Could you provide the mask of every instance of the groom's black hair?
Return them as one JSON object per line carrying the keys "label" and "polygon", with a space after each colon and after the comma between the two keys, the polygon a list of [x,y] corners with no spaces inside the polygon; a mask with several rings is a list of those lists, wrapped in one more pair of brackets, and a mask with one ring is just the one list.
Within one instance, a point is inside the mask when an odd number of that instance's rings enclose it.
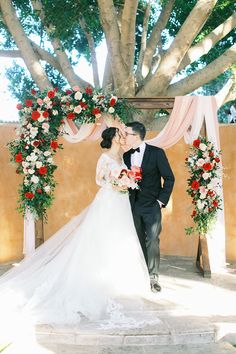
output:
{"label": "groom's black hair", "polygon": [[141,140],[144,140],[146,134],[146,130],[145,126],[141,123],[137,121],[132,122],[126,124],[127,127],[131,127],[133,131],[133,132],[137,133],[140,137]]}

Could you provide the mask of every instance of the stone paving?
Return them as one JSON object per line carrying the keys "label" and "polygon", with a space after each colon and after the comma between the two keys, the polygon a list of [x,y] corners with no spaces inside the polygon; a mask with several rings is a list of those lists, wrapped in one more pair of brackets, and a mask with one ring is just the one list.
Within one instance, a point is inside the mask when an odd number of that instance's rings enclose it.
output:
{"label": "stone paving", "polygon": [[[87,323],[85,327],[81,325],[76,328],[55,328],[48,326],[42,326],[37,328],[37,341],[39,346],[34,346],[34,349],[27,349],[25,343],[23,346],[24,354],[72,354],[76,353],[87,354],[120,354],[124,353],[141,354],[152,354],[157,353],[164,354],[181,353],[194,354],[212,353],[217,354],[236,354],[236,349],[230,344],[236,344],[236,269],[235,265],[228,265],[225,271],[218,274],[213,274],[211,279],[202,277],[195,268],[193,259],[166,256],[161,258],[161,271],[160,282],[163,288],[162,292],[158,296],[158,301],[149,304],[149,311],[155,314],[162,321],[157,325],[139,329],[125,330],[102,330],[95,323]],[[14,343],[5,350],[3,354],[21,354],[20,344]]]}

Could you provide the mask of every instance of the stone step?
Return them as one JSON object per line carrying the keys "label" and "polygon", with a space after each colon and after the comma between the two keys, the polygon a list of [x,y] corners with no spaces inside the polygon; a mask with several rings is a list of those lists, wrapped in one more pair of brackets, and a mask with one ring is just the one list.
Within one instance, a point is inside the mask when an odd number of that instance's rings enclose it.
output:
{"label": "stone step", "polygon": [[221,342],[217,343],[200,344],[176,345],[172,345],[164,346],[160,345],[132,346],[99,346],[89,345],[85,346],[64,344],[58,343],[45,344],[41,343],[41,345],[31,346],[26,345],[22,348],[19,346],[13,345],[9,347],[5,350],[3,354],[17,354],[21,353],[28,354],[236,354],[236,349],[230,344],[226,342]]}

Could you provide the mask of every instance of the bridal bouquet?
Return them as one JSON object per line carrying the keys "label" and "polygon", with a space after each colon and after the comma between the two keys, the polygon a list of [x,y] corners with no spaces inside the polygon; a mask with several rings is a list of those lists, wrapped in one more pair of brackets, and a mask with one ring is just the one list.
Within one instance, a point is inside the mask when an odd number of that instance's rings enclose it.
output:
{"label": "bridal bouquet", "polygon": [[141,181],[142,177],[142,172],[141,168],[136,166],[132,166],[130,170],[125,168],[120,170],[118,169],[113,170],[110,175],[110,183],[114,186],[125,188],[119,191],[123,193],[128,193],[128,188],[135,189],[139,189],[139,182]]}

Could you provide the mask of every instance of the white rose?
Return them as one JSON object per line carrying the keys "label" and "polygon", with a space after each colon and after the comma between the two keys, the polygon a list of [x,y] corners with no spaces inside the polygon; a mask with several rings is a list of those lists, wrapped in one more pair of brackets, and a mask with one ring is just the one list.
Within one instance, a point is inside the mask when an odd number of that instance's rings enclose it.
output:
{"label": "white rose", "polygon": [[206,198],[206,194],[200,194],[200,199],[205,199]]}
{"label": "white rose", "polygon": [[23,172],[24,174],[28,174],[28,169],[24,168],[23,167]]}
{"label": "white rose", "polygon": [[82,107],[79,105],[74,108],[74,112],[79,114],[82,110]]}
{"label": "white rose", "polygon": [[24,185],[28,186],[29,184],[29,182],[25,177],[24,181]]}
{"label": "white rose", "polygon": [[47,104],[49,104],[51,101],[49,97],[47,96],[42,100]]}
{"label": "white rose", "polygon": [[79,91],[77,91],[74,96],[75,99],[77,100],[81,100],[82,96],[82,93]]}
{"label": "white rose", "polygon": [[31,156],[27,156],[26,159],[26,161],[31,161]]}
{"label": "white rose", "polygon": [[44,153],[43,152],[44,156],[48,156],[52,154],[51,153],[50,151],[46,151]]}
{"label": "white rose", "polygon": [[39,119],[38,118],[38,122],[42,122],[46,119],[41,115]]}
{"label": "white rose", "polygon": [[34,174],[35,172],[36,171],[32,169],[28,169],[28,173],[30,174]]}
{"label": "white rose", "polygon": [[203,165],[205,162],[205,160],[201,158],[197,160],[196,165],[199,167],[203,166]]}
{"label": "white rose", "polygon": [[203,151],[205,151],[207,147],[204,143],[201,143],[199,146],[199,148]]}
{"label": "white rose", "polygon": [[48,123],[43,123],[42,126],[42,127],[46,132],[49,128],[50,127]]}
{"label": "white rose", "polygon": [[32,128],[32,124],[30,122],[27,126],[28,129]]}
{"label": "white rose", "polygon": [[33,175],[31,178],[31,181],[36,184],[39,182],[39,178],[37,176]]}
{"label": "white rose", "polygon": [[47,161],[49,163],[53,163],[53,158],[48,158]]}
{"label": "white rose", "polygon": [[110,113],[114,113],[115,111],[116,110],[112,107],[109,107],[108,112]]}
{"label": "white rose", "polygon": [[210,178],[210,174],[206,172],[205,173],[204,172],[202,176],[204,180],[208,180],[206,179]]}
{"label": "white rose", "polygon": [[25,168],[29,166],[30,164],[28,162],[24,161],[23,160],[22,165],[24,168]]}
{"label": "white rose", "polygon": [[92,98],[93,101],[97,102],[98,100],[97,95],[94,95]]}
{"label": "white rose", "polygon": [[35,161],[34,162],[38,159],[38,155],[37,157],[36,155],[32,153],[31,156],[31,161]]}
{"label": "white rose", "polygon": [[41,161],[37,161],[36,164],[36,168],[40,169],[38,168],[42,167],[42,162]]}
{"label": "white rose", "polygon": [[44,188],[44,189],[46,193],[50,192],[50,186],[46,185]]}
{"label": "white rose", "polygon": [[53,115],[58,115],[58,111],[56,110],[54,110],[52,111]]}

